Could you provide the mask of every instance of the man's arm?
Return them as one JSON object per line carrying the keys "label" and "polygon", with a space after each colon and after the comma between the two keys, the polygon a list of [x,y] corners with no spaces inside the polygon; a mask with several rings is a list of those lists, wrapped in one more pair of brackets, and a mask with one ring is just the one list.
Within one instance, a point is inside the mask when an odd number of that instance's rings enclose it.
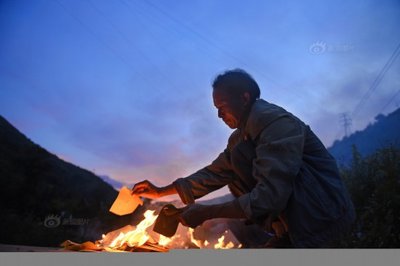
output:
{"label": "man's arm", "polygon": [[207,194],[220,188],[232,182],[233,174],[230,168],[230,162],[228,156],[229,152],[226,150],[218,156],[210,165],[186,177],[175,180],[173,184],[174,184],[175,188],[183,203],[188,204],[194,203],[194,199],[200,198]]}
{"label": "man's arm", "polygon": [[179,195],[183,203],[188,204],[194,203],[194,200],[203,196],[228,184],[232,181],[233,175],[230,162],[230,152],[231,146],[235,144],[239,136],[235,130],[229,139],[227,147],[210,165],[184,178],[179,178],[171,184],[164,187],[158,187],[147,180],[135,184],[132,190],[132,194],[137,194],[137,195],[153,199],[169,195],[175,194]]}
{"label": "man's arm", "polygon": [[302,162],[302,158],[304,138],[304,130],[302,125],[295,119],[289,117],[285,117],[278,120],[262,131],[257,142],[256,151],[256,158],[253,162],[253,172],[258,182],[255,188],[249,193],[243,195],[233,201],[216,205],[203,205],[195,204],[187,208],[181,215],[181,222],[191,227],[196,227],[206,220],[214,218],[248,218],[257,223],[263,223],[266,217],[268,223],[273,223],[285,206],[292,192],[292,182],[299,170]]}
{"label": "man's arm", "polygon": [[238,198],[240,205],[248,218],[256,222],[260,222],[268,216],[276,216],[286,208],[287,202],[293,190],[293,180],[297,175],[302,164],[302,159],[305,135],[304,128],[301,122],[291,117],[284,117],[277,120],[262,131],[257,142],[256,151],[256,158],[253,162],[253,173],[258,182],[256,186],[251,192],[241,196]]}
{"label": "man's arm", "polygon": [[230,135],[226,149],[208,166],[198,171],[191,175],[184,178],[180,178],[175,181],[174,182],[175,187],[183,203],[188,204],[194,203],[194,200],[220,188],[232,182],[234,178],[234,173],[232,169],[230,156],[230,152],[239,140],[241,135],[237,129]]}

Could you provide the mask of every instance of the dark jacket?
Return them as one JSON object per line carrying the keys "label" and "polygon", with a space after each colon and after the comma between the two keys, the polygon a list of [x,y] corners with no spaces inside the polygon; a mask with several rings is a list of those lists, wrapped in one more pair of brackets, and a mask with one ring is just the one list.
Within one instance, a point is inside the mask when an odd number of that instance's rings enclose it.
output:
{"label": "dark jacket", "polygon": [[181,178],[175,181],[175,185],[183,203],[192,203],[196,199],[224,186],[238,182],[235,168],[247,167],[232,163],[232,152],[239,143],[246,141],[252,144],[254,156],[250,163],[250,172],[243,180],[244,192],[236,195],[243,210],[248,218],[260,224],[271,215],[284,217],[288,225],[290,239],[295,247],[321,247],[344,231],[348,230],[354,218],[354,209],[347,191],[339,175],[335,159],[331,156],[318,138],[309,127],[296,117],[282,108],[259,99],[253,105],[244,127],[233,132],[229,139],[227,147],[210,165],[185,178]]}

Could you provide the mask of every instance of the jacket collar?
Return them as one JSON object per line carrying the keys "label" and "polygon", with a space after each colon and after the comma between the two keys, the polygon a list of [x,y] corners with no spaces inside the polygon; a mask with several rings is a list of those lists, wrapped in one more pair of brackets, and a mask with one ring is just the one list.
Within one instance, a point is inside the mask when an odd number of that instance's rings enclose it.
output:
{"label": "jacket collar", "polygon": [[250,138],[253,140],[255,140],[262,130],[274,121],[279,118],[288,114],[284,109],[276,105],[270,103],[262,99],[257,99],[252,106],[249,114],[246,121],[243,123],[245,126],[239,128],[242,135],[244,139]]}

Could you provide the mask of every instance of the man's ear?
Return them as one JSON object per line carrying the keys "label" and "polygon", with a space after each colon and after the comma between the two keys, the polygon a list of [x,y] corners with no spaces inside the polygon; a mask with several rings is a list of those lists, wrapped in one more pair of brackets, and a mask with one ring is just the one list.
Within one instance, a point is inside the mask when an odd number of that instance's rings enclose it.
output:
{"label": "man's ear", "polygon": [[245,106],[248,106],[250,103],[250,96],[249,92],[244,92],[242,96],[243,101]]}

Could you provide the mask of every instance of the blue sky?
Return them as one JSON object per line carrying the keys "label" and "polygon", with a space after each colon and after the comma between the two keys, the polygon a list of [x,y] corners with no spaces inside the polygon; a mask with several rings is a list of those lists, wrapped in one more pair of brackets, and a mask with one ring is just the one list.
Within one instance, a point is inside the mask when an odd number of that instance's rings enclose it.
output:
{"label": "blue sky", "polygon": [[[339,118],[340,113],[351,113],[353,131],[365,128],[378,113],[388,114],[400,105],[400,94],[394,98],[400,87],[400,61],[397,57],[374,90],[370,87],[400,42],[400,3],[396,1],[221,1],[101,0],[68,1],[64,0],[2,0],[0,6],[0,114],[35,142],[64,159],[99,174],[105,174],[125,183],[134,183],[143,179],[153,180],[157,185],[165,185],[179,177],[187,175],[211,162],[225,146],[231,130],[219,120],[211,98],[211,81],[219,73],[227,69],[241,67],[251,73],[260,85],[262,98],[282,106],[311,126],[327,147],[344,134]],[[212,195],[224,194],[225,190]]]}

